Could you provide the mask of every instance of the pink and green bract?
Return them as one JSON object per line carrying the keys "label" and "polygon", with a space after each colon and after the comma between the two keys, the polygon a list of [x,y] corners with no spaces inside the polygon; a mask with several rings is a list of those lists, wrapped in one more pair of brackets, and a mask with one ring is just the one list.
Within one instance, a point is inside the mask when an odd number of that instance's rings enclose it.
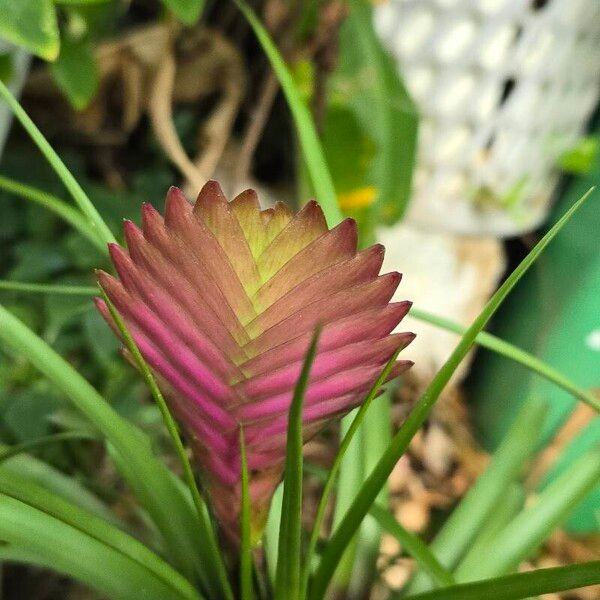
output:
{"label": "pink and green bract", "polygon": [[[216,182],[206,183],[193,207],[178,189],[172,187],[167,195],[164,219],[151,205],[143,205],[143,230],[126,221],[124,227],[128,251],[111,244],[110,253],[120,279],[99,271],[98,281],[122,317],[154,374],[192,448],[217,519],[228,537],[237,540],[241,492],[239,430],[243,425],[250,476],[252,527],[257,534],[263,527],[274,490],[282,477],[285,459],[287,420],[293,392],[316,325],[323,327],[304,402],[303,429],[305,442],[331,421],[359,405],[392,355],[414,338],[412,333],[391,334],[410,307],[409,302],[389,303],[401,279],[398,273],[379,275],[385,250],[379,244],[358,252],[356,223],[348,218],[329,231],[318,203],[309,201],[295,216],[281,203],[262,211],[254,190],[246,190],[229,203]],[[393,378],[412,365],[409,361],[398,361],[390,374]],[[96,301],[101,312],[117,333],[104,302]]]}

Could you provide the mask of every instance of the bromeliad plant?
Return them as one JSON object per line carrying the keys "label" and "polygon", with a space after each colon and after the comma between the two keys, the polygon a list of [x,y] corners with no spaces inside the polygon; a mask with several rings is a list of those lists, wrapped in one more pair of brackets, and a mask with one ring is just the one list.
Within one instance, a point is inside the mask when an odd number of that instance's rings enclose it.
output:
{"label": "bromeliad plant", "polygon": [[[356,223],[348,218],[329,231],[321,207],[311,201],[294,217],[283,203],[262,211],[256,193],[250,189],[228,202],[216,181],[205,184],[193,208],[176,187],[167,194],[164,220],[150,204],[143,206],[143,232],[128,220],[124,226],[128,252],[112,243],[109,251],[121,281],[99,271],[99,284],[120,314],[148,365],[152,368],[175,416],[180,421],[203,473],[205,486],[217,520],[230,540],[238,541],[242,490],[239,430],[244,431],[249,477],[252,541],[260,541],[272,496],[284,470],[288,418],[294,389],[315,328],[322,328],[306,388],[302,418],[303,442],[316,434],[332,420],[359,405],[389,360],[414,338],[410,333],[391,334],[411,305],[407,302],[388,304],[401,279],[397,272],[379,276],[385,251],[379,244],[357,253]],[[119,336],[120,331],[104,301],[98,300],[99,309]],[[410,366],[409,360],[395,363],[388,377],[394,378]]]}
{"label": "bromeliad plant", "polygon": [[[519,473],[538,442],[533,434],[544,412],[535,401],[527,405],[485,472],[429,545],[403,529],[378,499],[385,482],[462,359],[476,341],[506,354],[598,409],[597,401],[558,373],[498,339],[478,335],[513,287],[586,198],[582,198],[545,236],[503,284],[462,337],[458,345],[350,498],[349,506],[328,536],[322,537],[325,516],[344,457],[376,401],[381,386],[409,365],[396,357],[412,335],[390,333],[409,309],[406,303],[388,304],[400,278],[395,274],[379,276],[383,249],[377,246],[358,252],[354,223],[342,220],[314,126],[283,61],[254,15],[241,5],[265,48],[292,109],[309,174],[324,211],[310,202],[295,217],[281,204],[263,211],[250,191],[228,203],[214,182],[205,187],[193,208],[175,188],[169,192],[164,219],[150,206],[145,206],[142,231],[126,222],[127,252],[118,245],[88,197],[1,82],[0,92],[65,183],[80,210],[53,201],[48,207],[62,215],[98,248],[109,248],[119,279],[99,272],[102,295],[98,307],[124,343],[126,357],[138,367],[160,409],[183,470],[183,481],[166,467],[143,432],[118,414],[67,361],[0,304],[0,337],[7,349],[24,356],[70,400],[91,427],[58,435],[95,437],[103,442],[115,467],[137,500],[146,528],[138,537],[82,484],[23,453],[36,445],[0,450],[0,558],[53,568],[87,584],[109,598],[185,599],[324,598],[344,554],[368,517],[395,536],[419,567],[408,594],[416,600],[515,599],[600,583],[599,562],[511,575],[600,478],[600,454],[594,450],[528,507],[519,506]],[[326,424],[355,406],[360,407],[346,429],[324,487],[306,544],[301,526],[303,442]],[[171,412],[179,422],[199,467],[202,495]],[[274,489],[283,478],[282,502],[274,501],[265,535],[261,534]],[[29,285],[21,290],[90,294],[90,289],[50,289]],[[263,540],[266,561],[253,561]]]}

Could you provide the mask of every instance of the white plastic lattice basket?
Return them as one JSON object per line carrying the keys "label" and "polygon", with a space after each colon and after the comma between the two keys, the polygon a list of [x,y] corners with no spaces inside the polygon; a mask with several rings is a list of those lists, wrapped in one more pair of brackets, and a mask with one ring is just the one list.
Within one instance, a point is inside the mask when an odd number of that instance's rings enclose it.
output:
{"label": "white plastic lattice basket", "polygon": [[468,233],[510,235],[533,228],[544,218],[557,180],[556,163],[561,154],[574,146],[598,101],[600,81],[600,0],[389,0],[376,6],[375,18],[377,31],[398,62],[400,71],[421,112],[419,151],[409,218],[414,223]]}

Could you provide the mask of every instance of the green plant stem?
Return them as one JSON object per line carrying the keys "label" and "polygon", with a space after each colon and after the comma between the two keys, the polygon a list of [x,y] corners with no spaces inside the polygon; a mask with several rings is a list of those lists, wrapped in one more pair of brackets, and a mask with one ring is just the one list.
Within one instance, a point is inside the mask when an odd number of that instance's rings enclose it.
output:
{"label": "green plant stem", "polygon": [[39,130],[4,83],[0,80],[0,94],[16,117],[52,167],[72,196],[86,218],[89,225],[100,243],[105,244],[116,241],[112,233],[86,194],[77,181],[67,168],[64,163]]}
{"label": "green plant stem", "polygon": [[121,334],[126,347],[131,354],[159,409],[164,422],[183,470],[184,477],[196,509],[202,532],[202,544],[206,544],[209,549],[209,554],[214,560],[211,570],[225,598],[233,600],[233,593],[229,583],[225,566],[215,538],[215,533],[211,525],[206,507],[200,495],[191,465],[184,447],[175,422],[169,410],[165,400],[148,366],[126,326],[122,318],[102,288],[102,295],[111,315]]}
{"label": "green plant stem", "polygon": [[310,596],[312,600],[320,599],[325,595],[328,585],[346,546],[351,540],[381,489],[385,484],[397,461],[406,450],[411,440],[426,420],[429,413],[456,369],[468,353],[475,341],[476,336],[485,326],[516,284],[550,242],[589,196],[591,189],[564,214],[505,281],[489,301],[461,339],[449,358],[435,376],[395,436],[372,473],[358,492],[352,505],[324,551],[321,562],[313,580]]}

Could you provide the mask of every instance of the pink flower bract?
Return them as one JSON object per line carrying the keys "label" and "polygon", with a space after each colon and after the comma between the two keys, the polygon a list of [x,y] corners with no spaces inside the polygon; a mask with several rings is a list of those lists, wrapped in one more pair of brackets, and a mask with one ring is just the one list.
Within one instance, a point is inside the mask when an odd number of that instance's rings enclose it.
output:
{"label": "pink flower bract", "polygon": [[[229,203],[216,182],[208,182],[193,207],[176,187],[168,191],[164,218],[150,205],[143,206],[143,231],[130,222],[124,224],[128,251],[111,244],[110,253],[120,279],[99,271],[98,281],[118,310],[161,387],[192,448],[215,514],[228,537],[237,538],[240,501],[239,426],[244,428],[249,468],[253,526],[258,532],[263,526],[273,492],[283,473],[288,412],[297,379],[315,327],[320,323],[323,328],[305,399],[303,416],[305,441],[335,418],[358,406],[396,350],[407,345],[414,337],[411,333],[390,334],[410,308],[409,302],[389,303],[401,279],[398,273],[379,275],[385,250],[379,244],[357,253],[356,223],[348,218],[329,231],[318,203],[309,201],[295,216],[281,203],[261,211],[255,191],[246,190]],[[409,361],[396,362],[392,378],[411,366]],[[97,300],[98,308],[115,329],[104,302]]]}

